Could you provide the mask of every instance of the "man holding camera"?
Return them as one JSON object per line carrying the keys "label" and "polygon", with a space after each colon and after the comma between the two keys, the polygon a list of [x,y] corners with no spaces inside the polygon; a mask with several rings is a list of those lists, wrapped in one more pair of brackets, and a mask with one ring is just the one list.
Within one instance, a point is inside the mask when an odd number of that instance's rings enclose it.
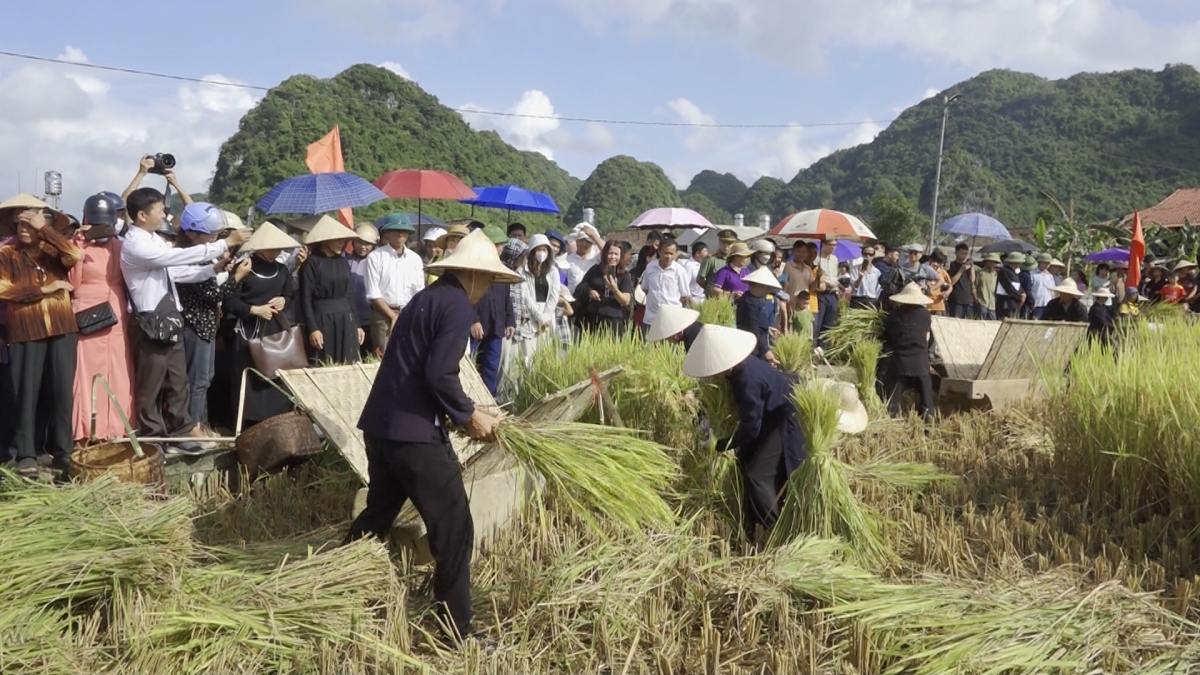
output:
{"label": "man holding camera", "polygon": [[[121,252],[121,265],[137,325],[132,332],[135,385],[135,407],[139,434],[148,437],[201,437],[202,433],[189,413],[190,393],[184,343],[182,337],[184,323],[175,283],[197,283],[227,270],[232,262],[228,247],[243,245],[253,233],[249,228],[232,230],[224,240],[183,248],[174,248],[155,234],[165,220],[165,196],[152,188],[140,188],[130,192],[126,201],[131,223]],[[168,452],[195,454],[206,449],[199,441],[190,441],[168,447]]]}
{"label": "man holding camera", "polygon": [[[166,179],[167,185],[179,195],[182,203],[185,207],[193,203],[190,194],[179,185],[174,172],[175,160],[173,155],[162,153],[152,155],[146,154],[141,158],[138,171],[133,180],[120,196],[121,202],[127,202],[131,193],[140,188],[142,180],[149,174],[161,175]],[[129,217],[126,223],[127,227],[132,225],[133,218],[131,214],[127,214]],[[165,204],[165,208],[169,212],[170,204]]]}
{"label": "man holding camera", "polygon": [[851,267],[850,272],[852,293],[851,306],[856,308],[871,307],[879,307],[881,270],[875,264],[876,251],[874,246],[867,245],[862,250],[862,263]]}

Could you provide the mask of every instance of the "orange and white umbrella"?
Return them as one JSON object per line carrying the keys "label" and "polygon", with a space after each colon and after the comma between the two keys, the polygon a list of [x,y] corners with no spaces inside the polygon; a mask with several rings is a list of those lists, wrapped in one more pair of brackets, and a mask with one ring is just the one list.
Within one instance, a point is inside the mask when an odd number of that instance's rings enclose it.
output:
{"label": "orange and white umbrella", "polygon": [[769,233],[774,236],[815,239],[827,241],[843,240],[860,241],[876,238],[874,234],[862,220],[854,216],[840,212],[826,209],[816,209],[796,213],[786,217],[777,224]]}

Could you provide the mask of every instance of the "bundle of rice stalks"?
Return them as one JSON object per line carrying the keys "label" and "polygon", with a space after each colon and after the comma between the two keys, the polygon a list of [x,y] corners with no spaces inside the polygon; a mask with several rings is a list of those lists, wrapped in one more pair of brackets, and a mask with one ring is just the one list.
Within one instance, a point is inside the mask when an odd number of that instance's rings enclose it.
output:
{"label": "bundle of rice stalks", "polygon": [[304,672],[313,670],[312,662],[323,659],[337,663],[351,657],[386,672],[420,664],[391,641],[405,621],[403,595],[390,558],[382,545],[368,541],[279,563],[273,568],[261,569],[226,566],[198,566],[184,570],[176,579],[171,596],[163,602],[135,594],[125,598],[117,615],[125,643],[120,660],[133,672],[211,673],[218,672]]}
{"label": "bundle of rice stalks", "polygon": [[883,565],[893,558],[884,538],[879,514],[860,502],[850,487],[849,476],[853,470],[833,456],[832,449],[837,440],[840,403],[828,389],[802,384],[796,385],[793,396],[808,449],[806,460],[789,476],[786,495],[779,518],[769,537],[769,546],[781,546],[803,535],[844,539],[864,564],[871,567]]}
{"label": "bundle of rice stalks", "polygon": [[876,388],[877,382],[877,369],[882,350],[882,344],[876,339],[864,339],[854,344],[850,354],[850,363],[855,372],[860,399],[873,416],[881,416],[886,412]]}
{"label": "bundle of rice stalks", "polygon": [[[655,441],[672,448],[688,447],[694,440],[696,405],[689,393],[696,389],[695,380],[682,375],[681,366],[684,355],[682,345],[675,343],[648,344],[631,332],[617,337],[606,333],[585,333],[563,353],[555,349],[542,349],[535,355],[531,368],[518,376],[521,383],[520,390],[514,401],[513,410],[520,414],[549,394],[553,394],[590,378],[593,371],[602,372],[619,366],[623,371],[611,381],[608,389],[624,424],[650,433]],[[598,415],[594,410],[582,419],[589,422],[598,422]]]}
{"label": "bundle of rice stalks", "polygon": [[69,607],[74,611],[89,611],[104,601],[112,592],[127,588],[152,588],[177,569],[187,564],[193,551],[190,503],[185,499],[150,500],[142,486],[122,483],[110,477],[72,487],[54,487],[21,479],[0,470],[0,570],[0,607],[27,607],[37,610]]}
{"label": "bundle of rice stalks", "polygon": [[1134,593],[1112,581],[1090,589],[1080,589],[1080,576],[1064,569],[1031,577],[1020,574],[1017,578],[978,583],[943,577],[925,577],[909,583],[890,583],[850,563],[850,553],[839,543],[816,539],[800,539],[775,553],[773,576],[803,598],[820,602],[827,617],[854,622],[860,646],[856,655],[858,672],[925,675],[948,673],[1018,673],[1023,674],[1101,672],[1186,673],[1200,653],[1196,645],[1197,626],[1163,609],[1150,595]]}
{"label": "bundle of rice stalks", "polygon": [[867,307],[847,309],[839,315],[837,326],[823,334],[830,346],[825,352],[825,357],[834,363],[847,363],[855,344],[865,340],[882,340],[883,324],[886,314],[885,310]]}
{"label": "bundle of rice stalks", "polygon": [[559,504],[596,531],[600,531],[605,523],[618,523],[633,532],[670,526],[677,516],[663,497],[680,471],[664,448],[632,430],[579,423],[549,424],[534,425],[520,419],[507,419],[497,428],[497,445],[512,454],[527,467],[543,477],[548,485],[552,504]]}
{"label": "bundle of rice stalks", "polygon": [[702,324],[736,327],[736,311],[730,299],[726,297],[709,298],[693,307],[700,313],[699,320]]}
{"label": "bundle of rice stalks", "polygon": [[780,336],[772,343],[771,350],[779,362],[780,369],[787,373],[799,374],[811,368],[812,340],[797,332],[792,332]]}
{"label": "bundle of rice stalks", "polygon": [[704,379],[700,384],[697,394],[700,406],[707,420],[713,438],[728,438],[733,436],[739,423],[739,415],[737,405],[726,377],[713,377]]}

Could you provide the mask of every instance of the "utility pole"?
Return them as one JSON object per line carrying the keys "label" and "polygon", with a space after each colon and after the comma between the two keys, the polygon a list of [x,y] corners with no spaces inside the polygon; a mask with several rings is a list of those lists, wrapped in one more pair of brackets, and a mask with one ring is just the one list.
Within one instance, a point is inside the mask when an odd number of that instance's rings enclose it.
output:
{"label": "utility pole", "polygon": [[945,136],[950,104],[959,99],[961,95],[956,95],[944,97],[944,106],[940,137],[932,205],[930,238],[929,239],[929,253],[933,252],[935,244],[940,184],[940,176],[943,158]]}

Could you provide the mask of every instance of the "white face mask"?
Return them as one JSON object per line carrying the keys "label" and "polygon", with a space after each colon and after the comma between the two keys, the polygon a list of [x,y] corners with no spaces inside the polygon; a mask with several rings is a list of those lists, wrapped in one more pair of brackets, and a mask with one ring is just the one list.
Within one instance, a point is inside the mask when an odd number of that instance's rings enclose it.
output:
{"label": "white face mask", "polygon": [[535,259],[539,264],[543,263],[547,260],[548,256],[548,252],[543,249],[535,252]]}
{"label": "white face mask", "polygon": [[771,255],[763,253],[758,255],[757,258],[760,264],[766,264],[769,262]]}

